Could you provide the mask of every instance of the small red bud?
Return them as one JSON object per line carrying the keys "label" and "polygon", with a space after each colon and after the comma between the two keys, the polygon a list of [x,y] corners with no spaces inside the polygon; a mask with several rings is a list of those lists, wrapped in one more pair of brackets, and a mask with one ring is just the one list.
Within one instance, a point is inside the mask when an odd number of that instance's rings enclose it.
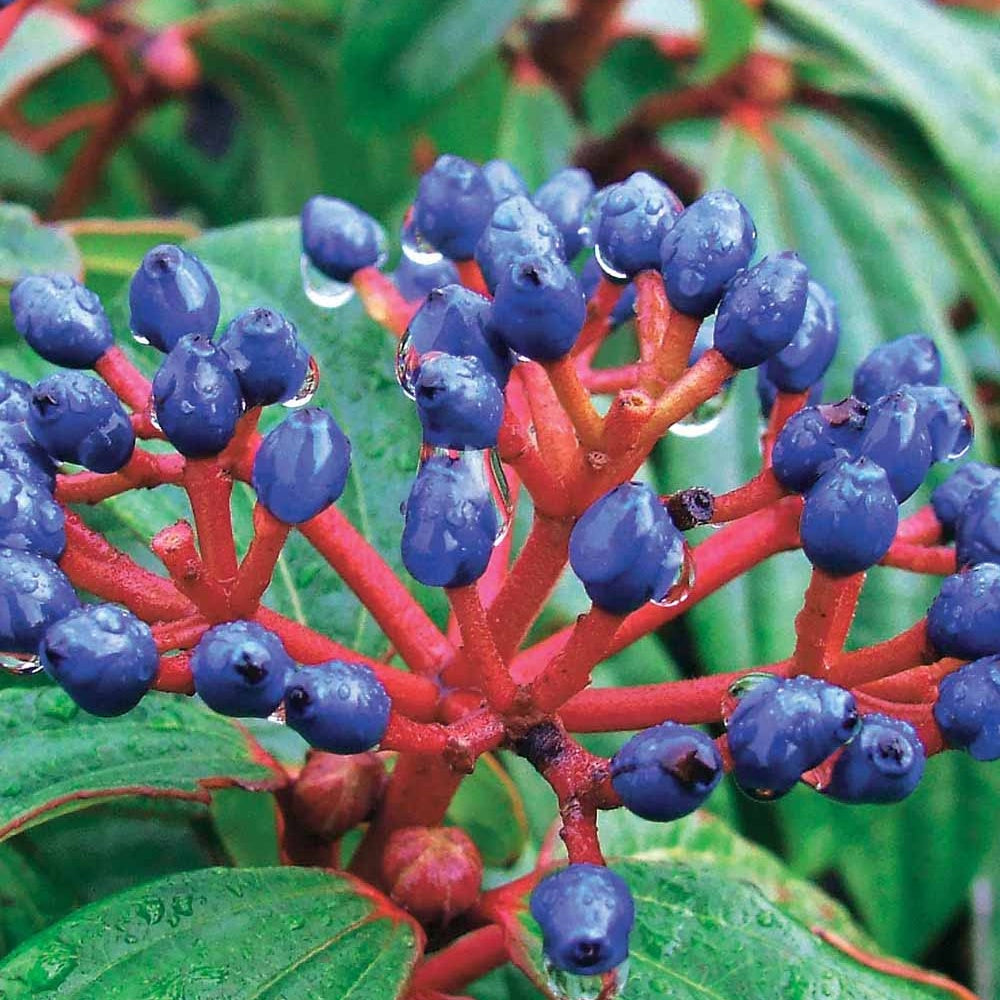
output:
{"label": "small red bud", "polygon": [[146,70],[156,81],[166,89],[172,91],[181,91],[193,88],[201,79],[201,67],[198,59],[182,31],[178,26],[168,28],[156,35],[143,52],[143,63]]}
{"label": "small red bud", "polygon": [[444,925],[473,906],[478,899],[483,875],[483,863],[475,844],[463,830],[453,827],[409,827],[395,831],[389,838],[382,861],[384,877],[392,900],[410,912],[423,924]]}
{"label": "small red bud", "polygon": [[371,816],[383,791],[386,779],[385,769],[380,758],[372,752],[345,756],[310,750],[292,792],[292,809],[294,817],[308,833],[331,840],[336,839]]}

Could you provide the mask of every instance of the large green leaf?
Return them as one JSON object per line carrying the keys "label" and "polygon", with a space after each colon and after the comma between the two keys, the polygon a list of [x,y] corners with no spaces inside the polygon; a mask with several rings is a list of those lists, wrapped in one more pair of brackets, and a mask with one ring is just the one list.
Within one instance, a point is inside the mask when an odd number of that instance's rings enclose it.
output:
{"label": "large green leaf", "polygon": [[[0,206],[0,289],[27,274],[37,272],[66,271],[78,277],[83,270],[79,253],[72,239],[58,227],[40,224],[32,211],[20,205],[4,204]],[[7,295],[2,297],[5,314]]]}
{"label": "large green leaf", "polygon": [[743,0],[699,0],[703,24],[703,50],[694,70],[694,79],[701,81],[712,79],[733,66],[749,54],[753,46],[758,18],[753,6]]}
{"label": "large green leaf", "polygon": [[500,121],[497,154],[511,161],[521,172],[530,188],[535,188],[558,169],[567,165],[576,139],[576,127],[566,105],[555,91],[540,81],[525,83],[514,80],[508,89]]}
{"label": "large green leaf", "polygon": [[251,996],[283,998],[352,997],[356,1000],[390,1000],[400,995],[418,951],[418,930],[384,900],[352,880],[313,869],[271,868],[251,870],[212,869],[169,877],[86,907],[26,943],[0,965],[0,996],[13,1000],[45,994],[55,1000],[102,996],[133,1000],[173,998],[188,1000],[234,1000]]}
{"label": "large green leaf", "polygon": [[129,714],[115,719],[101,719],[82,712],[60,688],[0,690],[0,730],[4,735],[4,752],[0,758],[0,837],[8,836],[54,814],[77,810],[102,799],[141,795],[207,800],[212,787],[274,788],[281,782],[272,769],[256,761],[249,737],[235,725],[188,698],[153,693]]}
{"label": "large green leaf", "polygon": [[26,13],[3,47],[3,58],[0,62],[0,102],[26,87],[36,78],[69,61],[92,45],[97,33],[89,22],[57,8],[39,6]]}

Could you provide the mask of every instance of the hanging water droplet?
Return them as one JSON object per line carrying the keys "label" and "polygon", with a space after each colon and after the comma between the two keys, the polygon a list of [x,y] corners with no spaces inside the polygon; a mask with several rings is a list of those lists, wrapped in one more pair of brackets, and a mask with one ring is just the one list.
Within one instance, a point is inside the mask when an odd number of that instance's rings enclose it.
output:
{"label": "hanging water droplet", "polygon": [[494,448],[486,451],[486,464],[489,484],[498,512],[498,532],[494,542],[495,546],[502,542],[510,528],[513,515],[513,499],[498,450]]}
{"label": "hanging water droplet", "polygon": [[306,373],[301,386],[294,396],[287,400],[283,401],[281,405],[290,409],[297,409],[308,405],[312,400],[320,384],[321,372],[315,357],[310,356]]}
{"label": "hanging water droplet", "polygon": [[438,263],[444,257],[417,230],[413,221],[411,208],[407,215],[400,230],[400,240],[403,253],[414,263],[422,265],[429,265]]}
{"label": "hanging water droplet", "polygon": [[151,398],[149,402],[148,413],[150,424],[157,432],[162,432],[162,428],[159,421],[155,404],[155,401]]}
{"label": "hanging water droplet", "polygon": [[266,721],[274,724],[285,725],[287,724],[286,715],[286,709],[283,702],[267,717]]}
{"label": "hanging water droplet", "polygon": [[622,995],[628,980],[629,963],[627,959],[608,973],[591,976],[576,975],[557,968],[546,959],[544,969],[548,987],[553,994],[563,1000],[614,1000]]}
{"label": "hanging water droplet", "polygon": [[138,333],[133,332],[132,336],[134,341],[138,344],[142,346],[149,346],[150,343],[149,339]]}
{"label": "hanging water droplet", "polygon": [[709,434],[717,428],[731,396],[730,386],[726,383],[717,394],[698,406],[689,414],[670,427],[670,433],[683,438],[698,438]]}
{"label": "hanging water droplet", "polygon": [[660,607],[668,608],[676,606],[685,600],[690,594],[695,582],[696,570],[694,554],[690,545],[685,540],[683,551],[683,559],[675,580],[662,598],[652,600],[650,603]]}
{"label": "hanging water droplet", "polygon": [[352,284],[337,281],[329,277],[314,266],[307,255],[303,253],[300,258],[300,267],[304,292],[309,300],[319,308],[330,309],[339,308],[348,302],[356,294]]}
{"label": "hanging water droplet", "polygon": [[38,656],[18,656],[14,654],[0,653],[0,670],[15,676],[28,676],[36,674],[44,670]]}
{"label": "hanging water droplet", "polygon": [[602,253],[599,243],[594,245],[594,253],[601,270],[611,279],[617,281],[624,282],[628,280],[628,274],[613,267]]}
{"label": "hanging water droplet", "polygon": [[395,374],[397,382],[406,396],[411,399],[415,399],[415,380],[421,357],[413,345],[411,334],[407,331],[400,339],[397,346],[395,361]]}
{"label": "hanging water droplet", "polygon": [[746,674],[730,684],[722,700],[721,707],[721,717],[724,724],[728,724],[729,719],[742,699],[752,690],[762,683],[770,683],[774,679],[772,674],[761,671],[754,671]]}

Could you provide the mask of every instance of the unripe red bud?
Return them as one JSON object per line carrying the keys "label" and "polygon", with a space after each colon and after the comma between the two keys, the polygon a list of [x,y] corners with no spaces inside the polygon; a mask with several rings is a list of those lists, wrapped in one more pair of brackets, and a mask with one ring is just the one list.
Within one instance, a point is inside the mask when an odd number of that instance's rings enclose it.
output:
{"label": "unripe red bud", "polygon": [[385,769],[380,758],[372,752],[345,756],[310,750],[306,762],[295,783],[292,793],[292,809],[295,820],[310,833],[333,841],[371,816],[383,791],[386,779]]}
{"label": "unripe red bud", "polygon": [[763,53],[752,53],[746,60],[746,82],[747,98],[753,102],[769,106],[785,104],[794,96],[796,82],[792,66],[786,61],[778,57]]}
{"label": "unripe red bud", "polygon": [[201,67],[198,59],[182,31],[177,26],[167,28],[156,36],[143,51],[143,63],[148,73],[167,90],[180,91],[192,88],[199,82],[201,75]]}
{"label": "unripe red bud", "polygon": [[410,827],[397,830],[389,838],[382,861],[385,882],[392,900],[407,910],[423,924],[443,925],[473,906],[478,899],[483,875],[483,863],[475,844],[463,830],[453,827]]}

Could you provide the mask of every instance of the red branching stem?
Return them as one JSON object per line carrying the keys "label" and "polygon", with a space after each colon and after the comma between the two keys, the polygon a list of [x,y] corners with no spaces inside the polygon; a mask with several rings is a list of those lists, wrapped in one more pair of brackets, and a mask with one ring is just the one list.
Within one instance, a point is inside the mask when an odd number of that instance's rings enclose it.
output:
{"label": "red branching stem", "polygon": [[[592,453],[590,461],[597,460],[596,468],[600,468],[606,456],[626,454],[634,447],[653,411],[654,399],[642,389],[626,389],[618,393],[609,410],[605,419],[603,436],[600,453]],[[580,513],[585,507],[578,505],[577,509]]]}
{"label": "red branching stem", "polygon": [[923,545],[902,541],[895,541],[881,562],[882,565],[900,568],[911,572],[943,576],[955,573],[957,569],[955,551],[952,547],[937,545]]}
{"label": "red branching stem", "polygon": [[587,316],[583,327],[572,352],[572,356],[577,356],[600,343],[610,330],[610,315],[624,291],[624,285],[614,283],[602,275],[587,304]]}
{"label": "red branching stem", "polygon": [[845,653],[832,664],[830,677],[836,683],[847,688],[855,688],[905,670],[933,661],[934,657],[929,648],[926,630],[926,619],[921,619],[907,630],[882,643]]}
{"label": "red branching stem", "polygon": [[449,588],[446,592],[459,626],[463,642],[463,655],[472,664],[480,687],[492,707],[502,713],[510,710],[517,696],[518,690],[511,678],[507,665],[498,649],[475,584],[462,587]]}
{"label": "red branching stem", "polygon": [[490,924],[463,936],[428,958],[418,966],[409,984],[410,992],[428,990],[452,993],[461,989],[508,961],[509,956],[502,927],[496,924]]}
{"label": "red branching stem", "polygon": [[214,623],[225,621],[230,618],[228,600],[225,592],[216,580],[208,574],[195,545],[194,533],[189,522],[180,521],[161,530],[151,539],[150,548],[163,563],[179,591],[191,600],[205,618]]}
{"label": "red branching stem", "polygon": [[566,357],[545,363],[544,367],[556,395],[573,424],[578,438],[586,447],[595,448],[600,446],[603,430],[603,419],[594,407],[590,396],[580,379],[576,366],[571,357]]}
{"label": "red branching stem", "polygon": [[565,484],[554,472],[539,450],[512,406],[507,405],[498,438],[498,451],[502,461],[515,469],[524,486],[532,497],[537,511],[557,516],[568,511],[569,502]]}
{"label": "red branching stem", "polygon": [[808,399],[808,392],[795,394],[779,392],[772,407],[768,420],[768,424],[761,441],[762,451],[762,463],[764,468],[771,466],[771,457],[775,441],[780,431],[789,418],[796,412],[806,406]]}
{"label": "red branching stem", "polygon": [[155,455],[141,449],[136,449],[128,463],[118,473],[106,474],[82,472],[71,475],[59,475],[57,479],[56,499],[64,503],[76,503],[95,504],[135,488],[151,488],[166,483],[176,484],[180,482],[183,472],[183,458],[175,454]]}
{"label": "red branching stem", "polygon": [[355,273],[352,283],[368,315],[376,322],[400,338],[407,328],[412,318],[422,303],[407,301],[401,294],[391,279],[375,267],[367,267]]}
{"label": "red branching stem", "polygon": [[94,370],[129,408],[136,412],[143,412],[149,404],[152,389],[151,384],[128,358],[120,347],[112,345],[94,365]]}
{"label": "red branching stem", "polygon": [[933,545],[939,542],[942,536],[941,524],[937,519],[932,506],[927,505],[901,521],[897,529],[895,543],[905,542],[915,544]]}
{"label": "red branching stem", "polygon": [[192,695],[195,689],[190,664],[191,653],[181,652],[174,655],[160,657],[157,674],[153,685],[156,690],[169,693]]}
{"label": "red branching stem", "polygon": [[[665,292],[662,276],[656,270],[642,271],[634,280],[636,291],[635,313],[641,363],[650,364],[663,351],[672,311]],[[685,355],[682,366],[686,367],[687,355]]]}
{"label": "red branching stem", "polygon": [[795,620],[796,644],[793,658],[796,672],[834,680],[833,666],[841,652],[851,626],[865,578],[864,572],[844,577],[833,577],[818,569],[813,569],[802,607]]}
{"label": "red branching stem", "polygon": [[670,317],[669,324],[660,350],[654,360],[655,381],[662,385],[670,385],[677,381],[687,369],[693,345],[702,322],[701,318],[674,311]]}
{"label": "red branching stem", "polygon": [[764,469],[756,476],[741,486],[729,492],[716,497],[712,523],[724,523],[736,520],[777,501],[789,493],[778,481],[769,467]]}
{"label": "red branching stem", "polygon": [[460,282],[467,288],[481,295],[492,298],[479,267],[474,259],[459,261],[454,261]]}
{"label": "red branching stem", "polygon": [[931,703],[937,699],[938,685],[942,679],[965,665],[967,661],[948,657],[928,664],[917,666],[866,685],[861,690],[875,696],[898,702]]}
{"label": "red branching stem", "polygon": [[455,653],[452,646],[384,560],[337,508],[331,506],[315,517],[299,526],[299,530],[341,577],[367,608],[402,658],[414,672],[422,674],[437,674]]}
{"label": "red branching stem", "polygon": [[199,549],[207,574],[228,592],[235,582],[237,571],[237,555],[232,526],[231,499],[233,480],[216,458],[187,459],[185,466],[183,483],[188,496],[195,522]]}
{"label": "red branching stem", "polygon": [[579,467],[580,457],[576,434],[573,424],[560,402],[543,367],[535,362],[522,362],[517,365],[508,394],[511,405],[518,406],[518,387],[526,402],[540,451],[548,467],[554,470],[555,475],[564,482],[571,481]]}
{"label": "red branching stem", "polygon": [[580,378],[582,383],[591,394],[614,394],[623,389],[630,389],[635,388],[643,373],[643,366],[636,364],[631,364],[618,367],[598,369],[585,367],[580,370]]}
{"label": "red branching stem", "polygon": [[247,483],[251,482],[253,464],[262,439],[257,429],[262,413],[262,407],[255,407],[246,411],[237,423],[236,430],[230,442],[219,456],[218,460],[221,467],[226,470],[235,478]]}
{"label": "red branching stem", "polygon": [[233,613],[241,618],[254,613],[270,583],[282,549],[290,531],[290,527],[277,519],[260,504],[256,504],[253,513],[254,536],[239,568],[235,585],[230,598]]}
{"label": "red branching stem", "polygon": [[193,647],[208,628],[210,623],[200,614],[167,622],[159,623],[152,626],[152,631],[157,650],[161,653],[177,650],[184,650]]}
{"label": "red branching stem", "polygon": [[449,735],[446,727],[438,723],[424,723],[416,722],[397,712],[392,710],[385,734],[380,742],[380,749],[400,751],[411,753],[441,755],[448,746]]}
{"label": "red branching stem", "polygon": [[562,821],[560,835],[564,842],[570,862],[575,864],[584,863],[603,865],[605,861],[598,836],[597,825],[597,811],[594,807],[582,804],[576,800],[572,800],[561,808],[560,813]]}

